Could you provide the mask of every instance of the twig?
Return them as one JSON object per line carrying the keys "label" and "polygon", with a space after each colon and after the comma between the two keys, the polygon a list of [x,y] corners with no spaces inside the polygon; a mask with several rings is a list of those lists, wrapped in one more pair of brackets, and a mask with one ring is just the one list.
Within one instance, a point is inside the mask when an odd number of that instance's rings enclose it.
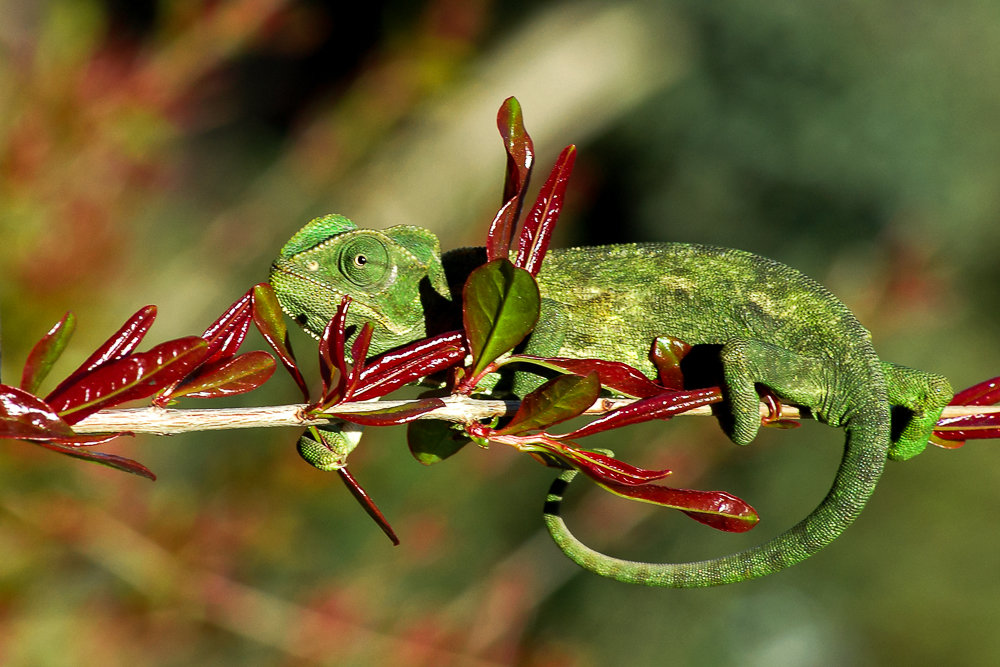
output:
{"label": "twig", "polygon": [[[328,419],[311,419],[306,417],[303,404],[267,407],[208,409],[167,409],[154,407],[100,411],[76,424],[73,430],[82,434],[126,432],[167,435],[198,431],[291,426],[302,427],[311,424],[330,423]],[[465,422],[512,414],[518,406],[518,401],[478,400],[462,396],[450,396],[443,399],[445,406],[425,413],[420,418]],[[403,405],[410,401],[363,401],[337,406],[337,412],[360,412]],[[943,417],[984,414],[1000,412],[1000,406],[947,406]],[[601,398],[587,410],[587,414],[598,414],[632,403],[632,399]],[[798,419],[803,418],[795,407],[782,406],[780,419]],[[681,414],[704,416],[713,414],[708,406],[694,409]],[[761,415],[767,415],[767,406],[761,403]]]}

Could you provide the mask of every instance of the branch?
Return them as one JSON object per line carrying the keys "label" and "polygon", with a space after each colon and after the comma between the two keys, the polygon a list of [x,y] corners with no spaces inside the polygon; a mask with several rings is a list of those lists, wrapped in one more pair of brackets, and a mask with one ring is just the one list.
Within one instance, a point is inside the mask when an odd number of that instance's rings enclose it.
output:
{"label": "branch", "polygon": [[[305,404],[263,407],[210,409],[169,409],[154,407],[100,411],[74,425],[74,431],[81,434],[127,432],[167,435],[199,431],[251,428],[292,427],[332,423],[333,419],[310,419],[304,414]],[[468,422],[513,414],[519,405],[519,401],[479,400],[461,396],[450,396],[443,399],[446,406],[421,414],[420,419],[438,419],[457,422]],[[337,406],[336,411],[344,413],[361,412],[407,404],[412,401],[361,401]],[[944,409],[943,417],[986,414],[1000,412],[1000,406],[949,406]],[[599,414],[633,403],[633,399],[601,398],[587,410],[586,414]],[[795,407],[782,406],[780,419],[799,419],[804,418]],[[712,414],[710,407],[699,407],[680,415],[708,416]],[[761,403],[761,416],[769,414],[767,406]]]}

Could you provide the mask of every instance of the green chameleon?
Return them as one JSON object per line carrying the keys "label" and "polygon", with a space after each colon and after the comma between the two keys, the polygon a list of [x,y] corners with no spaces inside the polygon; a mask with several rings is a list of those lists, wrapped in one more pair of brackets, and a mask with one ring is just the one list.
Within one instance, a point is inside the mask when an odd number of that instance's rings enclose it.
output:
{"label": "green chameleon", "polygon": [[[546,503],[546,523],[558,546],[584,569],[625,582],[678,587],[708,586],[741,581],[770,574],[808,558],[837,537],[861,512],[882,473],[886,459],[906,460],[922,451],[952,391],[945,378],[879,360],[868,332],[838,299],[816,282],[792,268],[744,251],[681,243],[657,243],[574,248],[549,251],[537,279],[542,298],[541,317],[524,350],[530,354],[622,361],[656,377],[648,354],[653,338],[668,334],[694,346],[684,361],[685,381],[694,386],[722,386],[728,408],[720,412],[720,424],[733,442],[742,445],[752,442],[761,424],[758,387],[766,387],[783,402],[803,407],[817,420],[846,430],[844,454],[830,492],[812,513],[785,533],[742,552],[700,562],[657,564],[620,560],[592,550],[571,534],[557,512],[570,472],[555,482]],[[320,334],[345,293],[353,299],[347,324],[373,323],[372,355],[461,325],[461,287],[467,274],[486,259],[483,248],[460,249],[441,254],[438,238],[423,228],[399,225],[382,231],[359,229],[343,216],[331,215],[313,220],[289,240],[272,266],[270,281],[284,310],[311,334]]]}

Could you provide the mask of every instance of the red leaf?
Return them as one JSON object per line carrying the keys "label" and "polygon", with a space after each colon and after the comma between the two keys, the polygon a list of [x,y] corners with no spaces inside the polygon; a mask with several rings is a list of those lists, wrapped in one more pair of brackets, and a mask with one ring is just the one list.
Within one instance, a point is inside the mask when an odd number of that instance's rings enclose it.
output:
{"label": "red leaf", "polygon": [[397,406],[361,412],[352,412],[340,413],[336,412],[324,413],[353,423],[368,426],[387,426],[403,424],[412,421],[421,415],[432,410],[444,407],[445,403],[439,398],[427,398]]}
{"label": "red leaf", "polygon": [[121,328],[104,343],[79,367],[57,386],[50,395],[61,393],[69,386],[76,383],[81,377],[107,364],[125,357],[137,348],[153,323],[156,317],[156,306],[148,305],[136,312],[123,324]]}
{"label": "red leaf", "polygon": [[252,318],[253,306],[253,290],[251,289],[235,302],[211,325],[206,329],[202,336],[208,343],[208,353],[204,363],[209,364],[234,357],[247,334]]}
{"label": "red leaf", "polygon": [[322,395],[320,401],[321,405],[339,402],[345,397],[348,371],[345,358],[346,316],[351,301],[350,297],[345,295],[342,299],[335,314],[327,324],[321,337],[318,350],[320,371],[322,380]]}
{"label": "red leaf", "polygon": [[372,374],[365,378],[364,371],[359,385],[361,388],[353,395],[353,400],[358,401],[370,400],[384,396],[399,388],[452,367],[461,362],[467,354],[463,345],[446,345],[438,348],[423,358],[417,358],[406,364],[380,374]]}
{"label": "red leaf", "polygon": [[0,438],[27,439],[45,439],[49,440],[74,436],[73,431],[69,424],[59,416],[53,408],[40,398],[22,389],[7,385],[0,385]]}
{"label": "red leaf", "polygon": [[58,388],[45,399],[51,406],[68,423],[72,424],[101,409],[125,402],[148,397],[164,387],[184,377],[203,360],[207,352],[207,344],[201,337],[192,336],[162,343],[149,350],[107,363],[84,375],[71,384]]}
{"label": "red leaf", "polygon": [[562,443],[551,442],[547,445],[540,445],[538,449],[555,455],[586,474],[590,478],[602,484],[633,486],[643,485],[670,475],[671,470],[650,470],[633,466],[600,452],[582,450]]}
{"label": "red leaf", "polygon": [[345,400],[349,400],[353,399],[360,379],[360,375],[364,368],[367,355],[373,333],[373,327],[370,322],[365,322],[360,331],[353,342],[351,351],[352,365],[348,373]]}
{"label": "red leaf", "polygon": [[446,369],[461,361],[466,356],[463,331],[453,331],[416,342],[399,349],[384,353],[374,358],[361,372],[359,380],[359,387],[353,399],[359,401],[381,397],[402,386]]}
{"label": "red leaf", "polygon": [[123,436],[133,436],[134,434],[130,432],[119,432],[114,433],[95,435],[77,435],[67,438],[61,438],[48,441],[54,444],[69,447],[90,447],[105,444]]}
{"label": "red leaf", "polygon": [[200,398],[211,398],[241,394],[251,391],[262,385],[272,376],[277,362],[265,351],[252,351],[233,358],[224,358],[210,364],[204,364],[193,373],[180,382],[169,395],[164,395],[164,399],[185,396]]}
{"label": "red leaf", "polygon": [[992,405],[1000,401],[1000,377],[994,377],[956,393],[949,405]]}
{"label": "red leaf", "polygon": [[502,207],[490,227],[486,245],[488,261],[500,258],[507,258],[514,235],[515,224],[520,211],[524,193],[529,182],[533,159],[533,145],[530,137],[524,127],[520,104],[513,96],[503,102],[498,113],[497,122],[507,155],[507,165]]}
{"label": "red leaf", "polygon": [[74,330],[76,322],[75,317],[71,312],[67,312],[33,347],[28,356],[23,371],[20,387],[30,393],[34,394],[62,353]]}
{"label": "red leaf", "polygon": [[669,336],[662,336],[655,339],[650,354],[650,360],[656,365],[661,385],[673,389],[682,389],[684,385],[680,362],[692,348],[689,344],[679,339]]}
{"label": "red leaf", "polygon": [[95,452],[64,447],[51,443],[38,441],[33,444],[71,457],[108,466],[118,470],[131,473],[155,481],[156,477],[148,468],[133,460],[116,455],[100,452]]}
{"label": "red leaf", "polygon": [[518,250],[514,264],[529,271],[534,276],[538,274],[548,247],[552,232],[562,211],[564,196],[576,157],[576,146],[570,145],[563,150],[538,196],[534,205],[526,217],[520,236]]}
{"label": "red leaf", "polygon": [[721,391],[716,387],[702,389],[665,392],[659,395],[643,399],[605,414],[579,429],[568,434],[556,436],[560,438],[580,438],[604,431],[654,419],[668,419],[673,416],[704,405],[720,402],[722,398]]}
{"label": "red leaf", "polygon": [[487,252],[487,261],[492,261],[501,258],[507,258],[509,251],[521,202],[520,198],[515,198],[506,201],[499,209],[489,227],[486,246]]}
{"label": "red leaf", "polygon": [[290,346],[287,330],[280,306],[277,300],[272,287],[267,283],[258,283],[252,290],[253,318],[254,322],[261,334],[276,353],[300,390],[305,400],[308,401],[309,391]]}
{"label": "red leaf", "polygon": [[640,501],[681,510],[690,517],[710,527],[729,532],[745,532],[754,527],[759,521],[759,517],[754,509],[741,499],[728,493],[719,491],[704,491],[672,488],[651,484],[636,486],[617,485],[598,482],[601,486],[618,495]]}
{"label": "red leaf", "polygon": [[337,472],[348,489],[369,515],[392,542],[393,544],[398,546],[399,540],[385,517],[374,502],[352,475],[348,471],[346,467],[338,468]]}
{"label": "red leaf", "polygon": [[664,388],[656,384],[635,368],[621,362],[609,361],[597,359],[575,359],[559,357],[537,357],[529,355],[516,355],[510,358],[514,361],[527,360],[542,366],[553,368],[577,375],[586,375],[591,372],[597,373],[601,386],[626,396],[635,397],[647,397],[664,393]]}

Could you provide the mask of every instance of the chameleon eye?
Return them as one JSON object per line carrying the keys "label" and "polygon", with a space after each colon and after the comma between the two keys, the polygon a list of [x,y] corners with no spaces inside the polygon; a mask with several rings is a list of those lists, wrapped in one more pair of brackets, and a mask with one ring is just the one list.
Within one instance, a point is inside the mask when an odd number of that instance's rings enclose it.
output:
{"label": "chameleon eye", "polygon": [[342,274],[351,282],[360,287],[370,287],[379,283],[387,275],[389,268],[389,259],[388,252],[382,240],[374,236],[359,235],[345,245],[340,256],[339,264]]}

